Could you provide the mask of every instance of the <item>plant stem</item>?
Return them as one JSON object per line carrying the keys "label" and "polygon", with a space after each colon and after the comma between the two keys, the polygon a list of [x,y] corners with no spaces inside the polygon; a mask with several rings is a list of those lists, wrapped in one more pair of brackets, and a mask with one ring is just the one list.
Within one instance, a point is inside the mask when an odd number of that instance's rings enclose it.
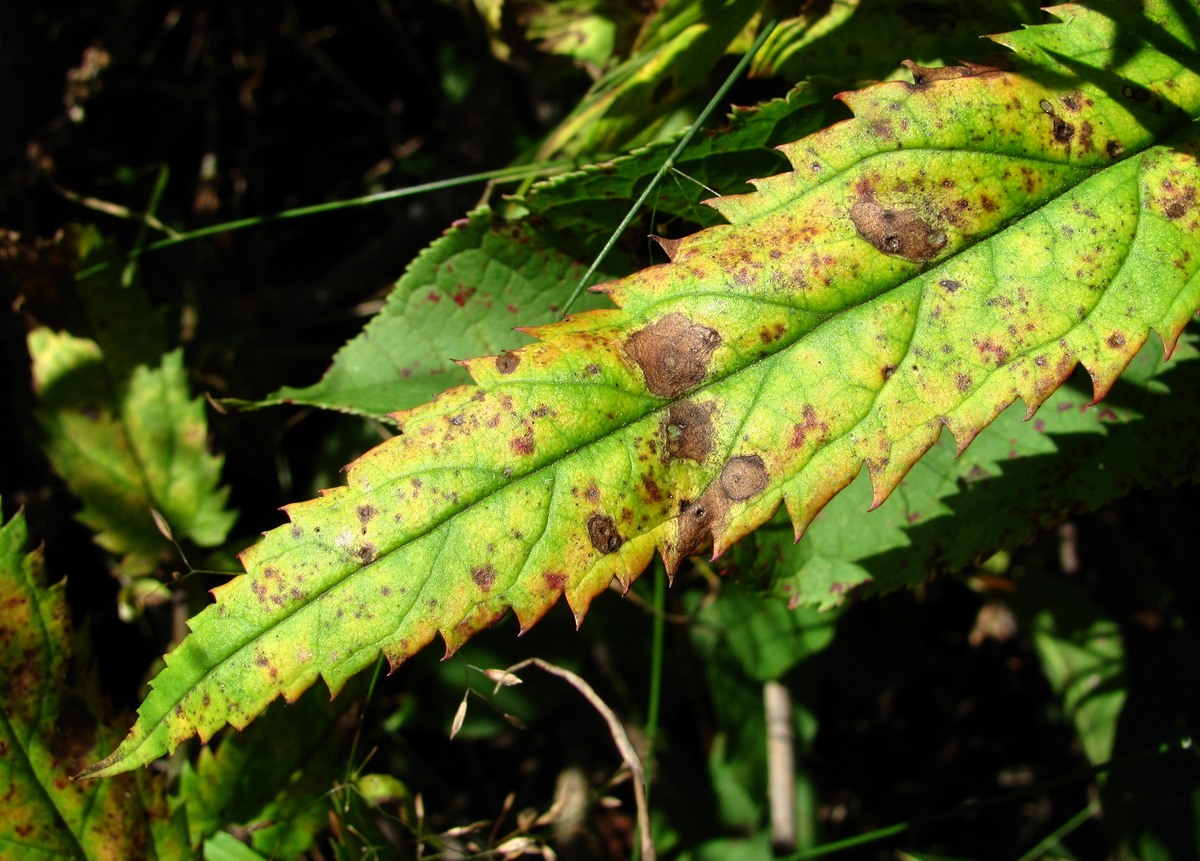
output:
{"label": "plant stem", "polygon": [[579,282],[565,303],[563,313],[564,318],[583,291],[591,278],[651,193],[674,166],[676,160],[686,148],[705,121],[724,99],[728,91],[749,65],[754,56],[778,25],[779,19],[775,17],[768,22],[736,66],[681,138],[675,147],[629,210]]}

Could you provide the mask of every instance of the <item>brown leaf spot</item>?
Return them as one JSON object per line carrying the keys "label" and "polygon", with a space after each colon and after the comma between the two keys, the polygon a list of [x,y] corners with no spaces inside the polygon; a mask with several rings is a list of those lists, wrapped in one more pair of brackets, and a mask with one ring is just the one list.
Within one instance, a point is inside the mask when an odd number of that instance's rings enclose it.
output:
{"label": "brown leaf spot", "polygon": [[972,378],[967,374],[959,372],[955,374],[955,383],[956,387],[960,392],[965,393],[970,390],[972,383]]}
{"label": "brown leaf spot", "polygon": [[360,522],[364,526],[377,515],[378,511],[373,505],[368,504],[364,504],[357,507],[357,515]]}
{"label": "brown leaf spot", "polygon": [[1110,139],[1105,146],[1105,150],[1106,154],[1109,158],[1114,160],[1122,155],[1124,150],[1123,145],[1118,141],[1114,139]]}
{"label": "brown leaf spot", "polygon": [[484,592],[489,591],[495,582],[496,574],[494,567],[490,564],[472,568],[471,575],[472,579],[477,586]]}
{"label": "brown leaf spot", "polygon": [[1115,350],[1123,348],[1126,343],[1126,339],[1122,333],[1114,331],[1105,342],[1111,348]]}
{"label": "brown leaf spot", "polygon": [[377,551],[375,546],[369,542],[365,542],[354,550],[354,555],[365,565],[372,563],[375,560]]}
{"label": "brown leaf spot", "polygon": [[609,515],[594,513],[588,518],[587,529],[590,540],[594,548],[600,552],[606,554],[615,553],[625,541],[618,532],[614,519]]}
{"label": "brown leaf spot", "polygon": [[514,438],[510,441],[510,447],[517,455],[527,455],[532,454],[535,448],[535,444],[532,434],[527,433],[522,436]]}
{"label": "brown leaf spot", "polygon": [[946,232],[926,222],[914,210],[889,209],[871,199],[860,199],[851,207],[850,216],[858,233],[878,250],[886,254],[918,262],[925,262],[936,256],[948,242]]}
{"label": "brown leaf spot", "polygon": [[514,353],[506,351],[495,358],[495,365],[499,373],[504,374],[511,374],[518,366],[520,362],[520,356]]}
{"label": "brown leaf spot", "polygon": [[553,591],[564,591],[568,582],[568,578],[565,573],[552,571],[544,574],[545,581],[549,589]]}
{"label": "brown leaf spot", "polygon": [[686,502],[682,503],[678,521],[679,534],[678,553],[680,557],[691,554],[698,548],[710,537],[713,519],[713,511],[702,499],[693,504]]}
{"label": "brown leaf spot", "polygon": [[764,463],[759,455],[745,455],[732,458],[726,463],[720,477],[720,485],[725,495],[732,500],[746,500],[758,494],[766,487],[768,478]]}
{"label": "brown leaf spot", "polygon": [[[829,429],[828,423],[818,419],[814,406],[810,404],[804,406],[803,413],[804,421],[794,425],[789,447],[793,449],[802,447],[811,432],[818,431],[825,435]],[[884,368],[884,379],[889,378],[896,368],[889,365]]]}
{"label": "brown leaf spot", "polygon": [[666,442],[666,452],[664,460],[683,459],[701,462],[707,458],[712,449],[714,431],[712,417],[715,410],[715,403],[710,401],[700,405],[693,401],[681,401],[670,406],[667,416],[662,421],[662,432]]}
{"label": "brown leaf spot", "polygon": [[625,344],[625,352],[641,368],[648,390],[658,397],[674,397],[692,388],[705,378],[712,355],[721,342],[721,337],[716,331],[692,322],[682,314],[673,313],[630,335]]}

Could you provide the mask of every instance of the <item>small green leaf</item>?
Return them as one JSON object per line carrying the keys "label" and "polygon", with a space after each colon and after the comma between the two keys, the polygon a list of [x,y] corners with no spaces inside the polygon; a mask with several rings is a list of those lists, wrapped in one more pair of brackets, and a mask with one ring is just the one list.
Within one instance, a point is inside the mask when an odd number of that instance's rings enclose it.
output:
{"label": "small green leaf", "polygon": [[1015,602],[1025,625],[1030,631],[1045,675],[1055,693],[1061,698],[1066,716],[1074,724],[1085,754],[1094,765],[1106,764],[1111,758],[1119,717],[1127,695],[1128,681],[1125,670],[1123,638],[1118,624],[1107,617],[1082,587],[1062,578],[1028,577],[1019,582]]}
{"label": "small green leaf", "polygon": [[464,362],[476,385],[450,389],[431,403],[396,416],[402,432],[349,466],[346,486],[287,509],[290,520],[242,556],[248,573],[213,591],[217,601],[192,620],[192,634],[169,656],[126,742],[87,774],[112,774],[152,760],[194,734],[206,739],[226,723],[244,727],[280,694],[292,701],[320,677],[335,692],[381,653],[395,666],[440,635],[450,653],[511,609],[527,629],[564,595],[577,620],[613,580],[627,587],[659,553],[672,573],[685,557],[708,547],[718,556],[785,506],[798,533],[865,467],[877,507],[946,428],[961,449],[1018,398],[1034,412],[1080,365],[1092,376],[1094,399],[1104,396],[1152,333],[1171,348],[1200,302],[1200,139],[1194,124],[1200,105],[1196,50],[1166,5],[1151,5],[1146,18],[1113,8],[1057,7],[1062,22],[1003,37],[1025,64],[1018,73],[965,67],[843,95],[855,118],[782,148],[794,171],[755,182],[756,192],[712,202],[731,223],[663,244],[672,260],[602,288],[617,305],[531,331],[540,340],[515,352]]}
{"label": "small green leaf", "polygon": [[36,390],[41,400],[40,418],[47,435],[46,452],[84,507],[78,518],[97,532],[96,543],[123,558],[122,567],[129,575],[151,571],[170,544],[155,522],[152,511],[161,515],[177,538],[186,538],[201,546],[213,546],[223,541],[236,516],[224,507],[228,491],[218,488],[222,460],[207,453],[207,427],[202,400],[190,398],[180,350],[166,354],[158,368],[136,366],[127,380],[115,381],[97,342],[40,328],[28,336]]}
{"label": "small green leaf", "polygon": [[70,776],[118,736],[106,725],[95,678],[87,670],[86,652],[71,653],[70,613],[65,601],[65,582],[46,588],[40,549],[23,556],[28,534],[22,514],[0,527],[0,712],[0,851],[0,855],[30,861],[67,858],[88,859],[189,858],[184,821],[168,813],[162,781],[148,774],[126,775],[111,783],[74,783]]}
{"label": "small green leaf", "polygon": [[314,691],[289,707],[272,709],[244,733],[226,735],[216,749],[202,749],[194,766],[186,762],[180,779],[179,796],[186,807],[192,843],[197,847],[227,826],[238,826],[251,835],[252,847],[270,857],[298,857],[310,848],[316,835],[327,825],[329,806],[320,801],[341,777],[345,762],[333,730],[344,708],[334,706],[327,698]]}

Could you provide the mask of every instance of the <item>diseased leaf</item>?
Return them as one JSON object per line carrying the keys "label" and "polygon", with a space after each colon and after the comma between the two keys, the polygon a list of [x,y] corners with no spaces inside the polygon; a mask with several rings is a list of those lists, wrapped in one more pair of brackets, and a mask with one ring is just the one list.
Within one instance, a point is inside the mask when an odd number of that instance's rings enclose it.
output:
{"label": "diseased leaf", "polygon": [[1153,331],[1170,348],[1200,301],[1195,115],[1200,111],[1195,49],[1165,5],[1152,5],[1148,17],[1071,6],[1055,10],[1064,22],[1003,37],[1027,65],[1018,73],[966,67],[934,74],[915,67],[915,82],[878,85],[843,97],[856,117],[784,148],[794,172],[758,181],[754,194],[713,201],[730,224],[664,244],[672,260],[602,288],[618,306],[530,331],[540,340],[518,351],[463,363],[475,381],[397,417],[403,432],[350,465],[345,486],[287,509],[291,520],[242,556],[248,573],[215,590],[216,602],[191,621],[192,634],[170,655],[127,740],[88,774],[112,774],[148,761],[196,734],[205,739],[226,723],[244,727],[277,695],[294,699],[321,676],[335,693],[381,651],[394,666],[440,634],[450,652],[511,608],[527,629],[563,595],[578,619],[614,578],[627,586],[659,551],[673,573],[683,558],[709,545],[718,556],[785,505],[798,532],[865,466],[878,506],[946,428],[961,448],[1018,397],[1031,413],[1082,364],[1101,398]]}
{"label": "diseased leaf", "polygon": [[29,860],[70,858],[87,859],[188,858],[185,821],[169,813],[162,781],[148,774],[126,775],[110,783],[74,783],[70,777],[101,750],[114,742],[119,735],[106,726],[94,677],[87,670],[86,653],[76,649],[74,656],[64,582],[46,588],[40,549],[23,556],[28,534],[22,514],[0,527],[0,704],[0,817],[0,857]]}
{"label": "diseased leaf", "polygon": [[[591,167],[538,184],[511,206],[525,213],[506,220],[482,208],[451,228],[416,259],[391,292],[384,307],[358,335],[338,352],[324,378],[310,387],[283,387],[255,405],[299,403],[381,418],[398,409],[414,407],[451,386],[470,382],[469,374],[452,359],[500,352],[529,343],[532,339],[512,329],[515,324],[538,325],[558,319],[567,296],[607,238],[596,231],[596,223],[616,223],[658,169],[673,142],[644,149],[601,166]],[[667,184],[654,201],[659,221],[672,217],[711,224],[720,220],[712,210],[696,204],[707,194],[697,182],[727,190],[745,179],[734,171],[741,165],[769,172],[783,166],[782,158],[769,148],[817,129],[831,109],[815,103],[817,88],[806,86],[754,109],[735,110],[725,131],[698,138],[679,160],[679,167],[690,179]],[[589,294],[576,303],[576,311],[608,305],[601,297]],[[628,272],[632,266],[615,254],[609,263]]]}
{"label": "diseased leaf", "polygon": [[[1194,333],[1185,333],[1167,365],[1157,344],[1146,344],[1104,402],[1094,407],[1078,376],[1048,399],[1031,422],[1020,405],[1009,406],[967,450],[956,456],[954,441],[944,433],[871,517],[861,516],[872,500],[869,482],[863,474],[821,511],[797,544],[790,521],[781,513],[755,534],[755,541],[739,543],[730,559],[739,576],[750,578],[794,604],[825,608],[840,604],[851,591],[869,588],[884,591],[925,582],[930,573],[962,571],[1003,547],[1017,546],[1071,513],[1092,510],[1125,494],[1132,487],[1200,480],[1200,440],[1192,431],[1200,422],[1200,403],[1188,394],[1200,388],[1200,359]],[[1164,437],[1174,441],[1167,451],[1155,443]]]}

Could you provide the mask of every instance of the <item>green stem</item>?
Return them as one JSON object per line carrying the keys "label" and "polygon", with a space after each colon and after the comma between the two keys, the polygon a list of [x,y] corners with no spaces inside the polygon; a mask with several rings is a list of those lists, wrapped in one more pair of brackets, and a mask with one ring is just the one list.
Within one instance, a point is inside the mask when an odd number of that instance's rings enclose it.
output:
{"label": "green stem", "polygon": [[591,278],[635,216],[650,194],[673,167],[676,161],[711,114],[724,99],[728,91],[748,66],[757,52],[778,25],[779,19],[775,17],[768,22],[735,68],[725,80],[709,102],[681,138],[675,147],[609,238],[564,305],[563,318],[581,294]]}
{"label": "green stem", "polygon": [[[144,254],[216,234],[226,233],[274,222],[308,216],[387,201],[487,181],[518,179],[557,171],[575,166],[575,161],[565,159],[537,165],[524,165],[446,179],[358,197],[296,208],[264,216],[257,216],[225,222],[168,237],[135,249],[128,255],[132,259]],[[81,280],[107,267],[108,263],[102,263],[78,273]]]}

